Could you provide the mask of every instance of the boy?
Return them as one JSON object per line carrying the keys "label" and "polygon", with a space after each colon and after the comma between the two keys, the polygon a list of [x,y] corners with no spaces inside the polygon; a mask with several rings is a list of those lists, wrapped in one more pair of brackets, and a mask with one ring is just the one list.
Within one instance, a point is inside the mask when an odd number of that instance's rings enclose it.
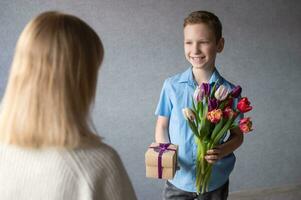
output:
{"label": "boy", "polygon": [[191,98],[197,85],[201,85],[203,82],[212,83],[217,81],[221,84],[232,89],[234,85],[225,80],[218,72],[215,67],[215,62],[216,54],[222,52],[224,45],[224,39],[222,36],[222,26],[217,16],[212,13],[205,11],[197,11],[191,13],[184,21],[184,48],[186,60],[193,66],[183,72],[165,80],[161,93],[159,102],[155,113],[158,117],[157,121],[155,134],[156,142],[165,143],[169,142],[179,145],[178,160],[178,164],[180,168],[176,173],[174,178],[166,182],[163,192],[163,199],[168,200],[188,200],[192,199],[221,200],[227,199],[228,191],[229,176],[234,166],[235,158],[233,151],[239,147],[243,141],[243,135],[239,129],[230,129],[230,135],[227,141],[221,144],[215,149],[208,150],[205,158],[210,163],[214,164],[210,181],[208,191],[202,195],[198,195],[195,188],[196,160],[197,146],[195,143],[193,134],[182,114],[182,108],[191,107]]}

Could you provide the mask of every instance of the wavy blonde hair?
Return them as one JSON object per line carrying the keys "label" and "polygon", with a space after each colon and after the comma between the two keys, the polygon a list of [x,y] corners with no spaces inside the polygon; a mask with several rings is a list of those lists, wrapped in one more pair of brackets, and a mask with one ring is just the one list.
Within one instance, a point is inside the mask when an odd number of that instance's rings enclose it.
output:
{"label": "wavy blonde hair", "polygon": [[0,116],[0,142],[8,144],[14,144],[19,146],[32,147],[42,147],[53,146],[74,148],[80,146],[81,143],[87,139],[97,137],[94,130],[90,116],[90,108],[94,101],[96,89],[98,73],[103,57],[104,52],[101,40],[92,28],[80,19],[74,16],[58,12],[53,11],[43,13],[32,20],[25,27],[18,40],[7,86],[2,102]]}

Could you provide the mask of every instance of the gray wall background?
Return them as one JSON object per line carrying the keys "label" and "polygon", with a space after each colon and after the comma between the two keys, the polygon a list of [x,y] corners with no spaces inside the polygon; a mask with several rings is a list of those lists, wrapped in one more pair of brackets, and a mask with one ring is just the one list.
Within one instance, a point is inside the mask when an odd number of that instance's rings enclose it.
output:
{"label": "gray wall background", "polygon": [[247,115],[253,118],[255,131],[245,136],[244,144],[236,151],[237,162],[231,177],[230,191],[234,191],[266,187],[280,186],[301,183],[301,154],[300,150],[301,134],[300,130],[301,74],[301,40],[300,36],[301,26],[301,1],[261,0],[227,0],[222,1],[210,0],[90,0],[83,1],[59,0],[41,1],[33,0],[0,0],[0,95],[3,96],[17,38],[28,21],[41,12],[47,10],[59,10],[76,15],[88,22],[99,34],[105,46],[105,60],[102,66],[93,116],[100,135],[119,152],[140,200],[160,199],[163,181],[145,178],[144,153],[149,143],[154,142],[155,109],[164,79],[184,70],[189,66],[183,57],[182,27],[183,19],[192,11],[202,9],[212,11],[218,15],[224,26],[225,49],[217,58],[218,69],[226,79],[242,86],[244,95],[249,97],[254,107],[253,111]]}

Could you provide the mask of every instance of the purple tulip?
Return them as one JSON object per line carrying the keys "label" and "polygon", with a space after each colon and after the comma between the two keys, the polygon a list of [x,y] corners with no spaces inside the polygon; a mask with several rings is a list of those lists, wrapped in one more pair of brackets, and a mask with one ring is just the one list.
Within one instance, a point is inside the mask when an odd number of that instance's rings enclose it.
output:
{"label": "purple tulip", "polygon": [[204,96],[208,97],[210,93],[210,84],[208,83],[202,83],[201,87],[201,91]]}
{"label": "purple tulip", "polygon": [[215,99],[209,99],[208,106],[208,110],[209,112],[217,108],[218,106],[218,101]]}
{"label": "purple tulip", "polygon": [[239,85],[235,87],[231,92],[231,96],[235,98],[238,98],[240,95],[242,90],[241,85],[240,87]]}

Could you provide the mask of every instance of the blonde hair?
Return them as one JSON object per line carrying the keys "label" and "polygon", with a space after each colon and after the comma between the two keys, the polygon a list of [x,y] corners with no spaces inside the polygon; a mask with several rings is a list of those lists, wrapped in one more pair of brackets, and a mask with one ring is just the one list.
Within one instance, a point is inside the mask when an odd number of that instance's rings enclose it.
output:
{"label": "blonde hair", "polygon": [[42,147],[53,146],[74,148],[79,146],[85,139],[98,137],[94,134],[92,122],[90,118],[90,108],[94,100],[97,82],[98,71],[103,58],[103,47],[100,39],[93,29],[80,19],[74,16],[58,12],[53,11],[43,13],[32,20],[25,27],[18,40],[7,86],[1,106],[0,119],[0,141],[4,143],[17,145],[27,147]]}

